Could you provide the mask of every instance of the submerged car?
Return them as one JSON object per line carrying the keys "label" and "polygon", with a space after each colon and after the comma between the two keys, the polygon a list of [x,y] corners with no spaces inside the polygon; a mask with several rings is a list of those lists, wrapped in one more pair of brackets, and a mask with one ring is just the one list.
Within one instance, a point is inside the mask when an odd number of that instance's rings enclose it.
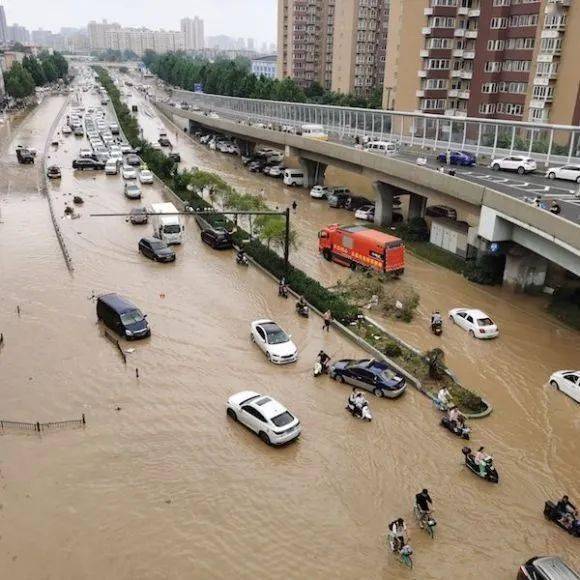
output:
{"label": "submerged car", "polygon": [[153,182],[153,174],[151,171],[147,170],[141,170],[139,174],[139,180],[141,184],[152,184]]}
{"label": "submerged car", "polygon": [[175,253],[165,242],[153,237],[147,237],[140,240],[138,246],[139,252],[150,259],[160,262],[170,262],[175,261],[176,257]]}
{"label": "submerged car", "polygon": [[563,392],[577,402],[580,403],[580,371],[562,370],[553,373],[550,378],[550,385],[558,390]]}
{"label": "submerged car", "polygon": [[[473,166],[476,162],[476,158],[474,154],[464,151],[451,151],[449,155],[449,160],[451,165],[468,166]],[[438,160],[443,163],[447,163],[447,153],[443,152],[438,155]]]}
{"label": "submerged car", "polygon": [[310,196],[315,199],[327,199],[328,196],[330,191],[329,187],[321,185],[317,185],[313,186],[310,192]]}
{"label": "submerged car", "polygon": [[148,216],[147,211],[145,207],[139,207],[131,209],[129,219],[131,224],[136,225],[148,224]]}
{"label": "submerged car", "polygon": [[47,169],[47,177],[50,179],[58,179],[62,177],[60,168],[57,166],[49,166]]}
{"label": "submerged car", "polygon": [[375,215],[375,205],[365,205],[357,209],[355,213],[355,218],[368,221],[374,221]]}
{"label": "submerged car", "polygon": [[329,371],[329,376],[333,379],[343,383],[347,383],[355,387],[361,388],[373,393],[378,397],[395,398],[403,394],[406,387],[406,379],[387,364],[373,359],[353,360],[355,359],[343,359],[332,364]]}
{"label": "submerged car", "polygon": [[275,322],[267,319],[261,319],[251,322],[251,338],[266,355],[267,359],[274,364],[288,364],[296,361],[298,357],[298,351],[296,346],[289,335]]}
{"label": "submerged car", "polygon": [[137,178],[137,174],[136,170],[132,167],[128,165],[123,165],[122,171],[122,175],[123,179],[130,180],[136,179]]}
{"label": "submerged car", "polygon": [[125,183],[124,188],[124,195],[129,199],[141,199],[141,191],[140,187],[136,184],[132,183]]}
{"label": "submerged car", "polygon": [[455,308],[449,311],[449,316],[450,320],[462,328],[468,331],[469,335],[474,338],[483,339],[495,338],[500,334],[497,326],[489,316],[480,310],[476,309]]}
{"label": "submerged car", "polygon": [[281,445],[298,438],[301,432],[300,421],[283,405],[271,397],[262,395],[253,391],[243,391],[229,397],[227,404],[227,415],[235,421],[238,421],[254,432],[268,445]]}

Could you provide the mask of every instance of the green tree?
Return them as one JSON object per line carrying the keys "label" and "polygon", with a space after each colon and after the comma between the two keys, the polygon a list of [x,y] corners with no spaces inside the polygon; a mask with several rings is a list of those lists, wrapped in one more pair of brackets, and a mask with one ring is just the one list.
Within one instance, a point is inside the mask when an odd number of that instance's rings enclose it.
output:
{"label": "green tree", "polygon": [[58,78],[58,72],[51,59],[47,59],[42,61],[42,68],[46,81],[46,82],[50,83],[55,82]]}
{"label": "green tree", "polygon": [[39,61],[35,58],[31,56],[25,56],[22,63],[23,67],[30,73],[33,79],[36,86],[40,86],[46,84],[46,78],[42,66]]}
{"label": "green tree", "polygon": [[21,98],[34,94],[35,84],[31,74],[19,63],[14,63],[9,71],[4,75],[5,87],[7,93],[14,98]]}

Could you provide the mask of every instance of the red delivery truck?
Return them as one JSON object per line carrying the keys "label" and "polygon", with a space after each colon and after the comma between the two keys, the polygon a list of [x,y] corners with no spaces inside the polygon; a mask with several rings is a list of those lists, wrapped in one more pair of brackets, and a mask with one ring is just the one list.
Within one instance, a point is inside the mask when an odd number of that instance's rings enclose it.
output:
{"label": "red delivery truck", "polygon": [[319,232],[319,250],[326,259],[354,269],[358,266],[375,270],[382,273],[389,272],[397,274],[403,274],[405,264],[403,240],[377,230],[358,225],[348,226],[341,226],[337,224],[333,224]]}

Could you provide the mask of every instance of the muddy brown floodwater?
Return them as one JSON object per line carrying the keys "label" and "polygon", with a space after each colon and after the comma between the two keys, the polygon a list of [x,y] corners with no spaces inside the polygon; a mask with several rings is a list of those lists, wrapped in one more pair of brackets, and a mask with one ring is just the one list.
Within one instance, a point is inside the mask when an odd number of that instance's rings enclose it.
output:
{"label": "muddy brown floodwater", "polygon": [[[455,329],[447,329],[443,339],[450,364],[467,384],[488,395],[497,408],[490,418],[474,423],[474,440],[494,452],[501,481],[496,487],[476,478],[462,466],[461,442],[437,426],[438,416],[425,398],[410,389],[399,401],[371,400],[374,419],[369,425],[354,420],[342,409],[349,390],[325,378],[313,380],[311,366],[320,347],[336,357],[363,355],[334,332],[323,336],[319,319],[296,318],[291,301],[279,301],[274,284],[253,268],[236,268],[231,252],[217,253],[200,243],[196,223],[186,223],[186,238],[173,265],[154,264],[137,253],[137,241],[151,226],[132,226],[122,218],[90,218],[89,213],[126,211],[138,204],[123,198],[121,177],[72,172],[69,165],[84,140],[67,136],[50,155],[63,169],[62,182],[50,184],[59,216],[74,192],[86,199],[77,219],[60,220],[75,268],[72,276],[66,269],[52,227],[45,198],[37,194],[28,177],[29,168],[14,166],[14,144],[26,142],[42,150],[48,129],[63,100],[45,100],[11,135],[0,159],[2,174],[23,185],[0,188],[0,329],[6,340],[0,354],[0,418],[26,421],[71,419],[87,413],[87,428],[35,436],[9,432],[0,437],[0,568],[5,578],[80,578],[151,579],[288,577],[293,578],[513,578],[520,562],[535,554],[557,553],[579,567],[578,543],[542,518],[543,499],[566,492],[578,498],[578,406],[542,384],[550,370],[579,363],[577,335],[545,319],[537,302],[475,287],[447,272],[410,258],[407,275],[422,290],[422,310],[415,324],[394,328],[423,348],[433,343],[423,328],[433,304],[445,309],[463,302],[479,306],[499,320],[503,336],[491,343],[471,343]],[[237,186],[256,191],[264,187],[273,203],[288,205],[295,195],[300,205],[294,223],[303,242],[294,261],[329,284],[344,272],[318,259],[315,243],[319,226],[345,218],[303,194],[242,170],[239,161],[210,152],[180,136],[177,148],[188,163],[219,171]],[[296,444],[273,450],[224,415],[228,395],[249,388],[274,395],[299,416],[304,434]],[[116,291],[128,296],[148,314],[153,332],[151,339],[122,346],[135,348],[126,367],[96,321],[93,293]],[[269,365],[249,340],[249,321],[270,316],[291,332],[301,352],[298,364],[280,368]],[[413,571],[403,568],[384,548],[385,523],[400,515],[408,519],[415,556]],[[439,523],[437,539],[431,540],[413,523],[412,496],[424,486],[431,490]],[[145,114],[143,101],[139,118],[150,138],[163,121]],[[157,186],[144,186],[144,204],[163,199]],[[96,104],[96,96],[84,93],[85,106]]]}

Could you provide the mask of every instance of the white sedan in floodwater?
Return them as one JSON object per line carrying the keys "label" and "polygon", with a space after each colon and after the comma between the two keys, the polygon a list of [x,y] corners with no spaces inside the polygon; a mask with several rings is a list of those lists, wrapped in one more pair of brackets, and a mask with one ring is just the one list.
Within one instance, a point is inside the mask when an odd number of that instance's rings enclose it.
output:
{"label": "white sedan in floodwater", "polygon": [[498,327],[489,316],[480,310],[463,308],[456,308],[449,311],[449,316],[450,320],[468,332],[470,336],[480,339],[488,339],[497,337],[499,333]]}
{"label": "white sedan in floodwater", "polygon": [[266,319],[262,319],[251,322],[251,338],[260,348],[265,353],[268,360],[275,364],[286,364],[296,362],[298,355],[298,351],[290,336],[273,321]]}
{"label": "white sedan in floodwater", "polygon": [[281,445],[299,437],[301,430],[300,421],[280,403],[271,397],[262,395],[253,391],[243,391],[229,397],[227,404],[227,414],[230,418],[243,424],[258,435],[267,445]]}
{"label": "white sedan in floodwater", "polygon": [[550,385],[558,390],[563,392],[577,402],[580,403],[580,371],[562,370],[563,371],[558,371],[552,374],[550,378]]}

